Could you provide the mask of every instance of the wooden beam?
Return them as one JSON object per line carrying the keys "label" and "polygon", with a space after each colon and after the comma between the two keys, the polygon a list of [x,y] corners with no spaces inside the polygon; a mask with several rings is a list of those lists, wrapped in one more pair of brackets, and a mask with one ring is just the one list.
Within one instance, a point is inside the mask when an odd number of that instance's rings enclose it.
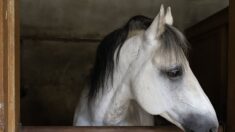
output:
{"label": "wooden beam", "polygon": [[23,127],[22,132],[144,132],[142,131],[147,132],[182,132],[181,130],[175,127],[167,127],[169,126],[163,127],[67,127],[63,126],[59,127],[58,126],[55,126],[51,127]]}
{"label": "wooden beam", "polygon": [[6,25],[6,21],[5,17],[6,11],[6,1],[4,0],[0,0],[0,132],[3,132],[5,128],[5,122],[6,120],[5,115],[6,111],[5,106],[5,98],[4,100],[5,94],[5,88],[7,83],[6,75],[7,75],[5,71],[6,71],[7,66],[6,59]]}
{"label": "wooden beam", "polygon": [[[148,127],[78,127],[60,126],[50,126],[52,127],[46,126],[36,126],[38,127],[32,126],[25,126],[27,127],[22,127],[22,132],[181,132],[183,131],[174,126],[166,126]],[[223,132],[223,128],[221,127],[220,127],[218,132]]]}
{"label": "wooden beam", "polygon": [[230,0],[229,11],[229,36],[228,53],[228,82],[227,99],[227,132],[235,132],[235,124],[234,126],[235,120],[235,104],[234,106],[235,98],[235,2],[234,0]]}
{"label": "wooden beam", "polygon": [[19,43],[19,20],[18,13],[19,13],[17,0],[8,0],[7,3],[7,15],[8,23],[7,21],[8,33],[7,47],[8,51],[8,71],[8,84],[7,91],[8,89],[7,96],[7,106],[8,104],[7,116],[8,120],[7,121],[7,128],[8,132],[14,132],[18,131],[19,119],[19,107],[20,101],[19,94],[20,96],[19,87],[19,60],[20,56],[19,52],[20,48]]}
{"label": "wooden beam", "polygon": [[18,131],[19,117],[19,61],[19,28],[18,24],[17,4],[15,0],[0,0],[0,132],[2,131],[7,132],[14,132]]}

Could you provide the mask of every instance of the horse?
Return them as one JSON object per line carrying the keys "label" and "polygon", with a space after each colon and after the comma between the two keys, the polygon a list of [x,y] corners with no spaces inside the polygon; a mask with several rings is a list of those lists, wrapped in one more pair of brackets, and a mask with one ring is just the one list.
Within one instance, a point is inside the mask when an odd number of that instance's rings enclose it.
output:
{"label": "horse", "polygon": [[173,19],[170,6],[166,12],[162,4],[158,14],[153,20],[141,15],[132,17],[125,25],[120,28],[115,30],[106,36],[101,42],[97,49],[95,64],[92,70],[89,84],[83,91],[79,102],[76,108],[73,123],[74,126],[154,126],[153,116],[157,115],[161,116],[175,125],[184,131],[197,132],[216,132],[218,129],[218,120],[214,109],[210,101],[204,92],[197,79],[191,69],[187,58],[189,46],[187,39],[177,28],[173,26]]}

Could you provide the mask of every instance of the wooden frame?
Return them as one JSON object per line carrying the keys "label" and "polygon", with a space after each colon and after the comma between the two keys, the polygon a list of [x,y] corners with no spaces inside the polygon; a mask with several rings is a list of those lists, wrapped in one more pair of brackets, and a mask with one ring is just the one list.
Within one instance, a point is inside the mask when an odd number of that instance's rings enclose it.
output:
{"label": "wooden frame", "polygon": [[23,127],[23,132],[79,132],[114,132],[144,132],[142,131],[147,132],[182,132],[179,128],[173,127],[167,127],[169,126],[161,127],[66,127],[62,126],[60,127],[56,126],[53,126],[49,127]]}
{"label": "wooden frame", "polygon": [[[20,96],[19,89],[19,30],[18,5],[17,0],[0,0],[0,132],[15,132],[19,130],[19,94]],[[228,78],[227,111],[227,121],[226,132],[235,132],[235,127],[234,123],[235,121],[235,107],[233,102],[235,102],[235,59],[235,37],[232,36],[235,35],[235,18],[231,16],[235,16],[235,1],[230,0],[229,34],[228,55]],[[145,128],[134,127],[129,131],[137,131],[146,130],[150,132],[153,131],[170,131],[163,128]],[[94,129],[102,131],[105,130],[111,132],[115,131],[108,128],[82,128],[81,131],[94,131]],[[39,130],[33,130],[33,127],[26,127],[22,130],[26,132],[32,131],[36,132],[40,130],[47,132],[47,128],[40,127]],[[57,130],[62,129],[68,132],[72,132],[71,128],[67,127],[54,127],[49,130]],[[127,131],[126,127],[118,129],[118,131],[123,130]],[[74,128],[74,130],[78,130],[78,128]]]}
{"label": "wooden frame", "polygon": [[19,117],[19,63],[19,30],[18,22],[19,18],[18,17],[17,4],[15,0],[0,0],[0,131],[13,132],[18,131]]}
{"label": "wooden frame", "polygon": [[228,53],[228,79],[227,100],[227,131],[230,132],[234,132],[235,130],[235,124],[234,126],[235,120],[235,104],[234,106],[235,98],[235,36],[234,38],[235,32],[235,2],[234,0],[230,0],[229,13],[229,36]]}

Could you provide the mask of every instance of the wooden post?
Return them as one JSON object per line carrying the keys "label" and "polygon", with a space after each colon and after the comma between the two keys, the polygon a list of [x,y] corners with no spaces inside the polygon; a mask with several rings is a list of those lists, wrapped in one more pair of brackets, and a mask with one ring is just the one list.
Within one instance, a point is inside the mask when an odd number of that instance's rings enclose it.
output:
{"label": "wooden post", "polygon": [[14,132],[18,131],[19,117],[19,61],[19,30],[18,21],[19,19],[17,13],[17,4],[15,0],[0,0],[0,132]]}
{"label": "wooden post", "polygon": [[235,95],[235,2],[234,0],[230,0],[229,11],[229,36],[228,53],[228,83],[227,100],[227,132],[235,132]]}
{"label": "wooden post", "polygon": [[5,68],[7,67],[6,64],[6,54],[5,49],[6,41],[5,37],[6,33],[6,22],[5,18],[6,10],[6,2],[4,0],[0,0],[0,132],[3,132],[5,127],[5,106],[4,97],[5,93],[4,88],[6,87],[6,83],[4,82],[7,82],[6,77]]}

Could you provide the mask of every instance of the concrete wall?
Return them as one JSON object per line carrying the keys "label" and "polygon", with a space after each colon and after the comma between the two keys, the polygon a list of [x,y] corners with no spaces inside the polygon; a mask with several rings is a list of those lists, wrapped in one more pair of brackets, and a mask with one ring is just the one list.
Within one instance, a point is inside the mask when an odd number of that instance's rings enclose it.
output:
{"label": "concrete wall", "polygon": [[85,84],[88,76],[89,71],[92,66],[95,55],[94,55],[98,42],[75,42],[71,41],[69,42],[50,40],[23,40],[21,44],[21,120],[24,125],[71,125],[73,117],[75,106],[77,104],[80,91]]}
{"label": "concrete wall", "polygon": [[81,89],[84,85],[84,83],[94,60],[96,47],[103,36],[124,24],[132,16],[141,14],[150,17],[154,17],[158,12],[161,2],[166,6],[171,5],[176,26],[183,30],[227,6],[228,0],[151,0],[74,0],[20,0],[21,20],[21,96],[21,120],[24,125],[70,125],[72,121],[74,109]]}
{"label": "concrete wall", "polygon": [[158,12],[160,4],[162,3],[166,6],[171,6],[172,8],[175,21],[175,25],[177,25],[182,30],[194,24],[208,16],[220,10],[228,5],[228,0],[169,0],[117,0],[101,0],[97,1],[91,0],[41,0],[34,1],[30,0],[21,0],[21,22],[22,32],[21,32],[23,36],[42,36],[79,37],[83,37],[87,38],[94,37],[102,37],[109,32],[118,27],[122,25],[132,16],[140,14],[145,15],[149,17],[154,17]]}

